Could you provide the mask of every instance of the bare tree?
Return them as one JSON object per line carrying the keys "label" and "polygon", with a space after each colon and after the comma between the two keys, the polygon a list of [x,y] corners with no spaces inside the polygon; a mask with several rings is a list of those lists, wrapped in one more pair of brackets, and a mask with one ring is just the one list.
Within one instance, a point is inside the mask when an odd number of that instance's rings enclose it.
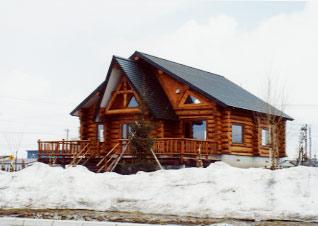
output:
{"label": "bare tree", "polygon": [[[283,112],[286,107],[286,99],[285,90],[284,86],[279,89],[274,89],[272,77],[267,79],[265,96],[266,104],[266,112],[262,114],[258,113],[256,117],[259,126],[261,122],[267,126],[267,134],[262,134],[263,132],[261,129],[261,145],[259,141],[259,148],[265,144],[269,151],[270,169],[274,170],[279,168],[280,151],[282,147],[282,140],[284,137],[281,131],[286,130],[285,125],[286,120]],[[274,83],[278,85],[278,82]]]}

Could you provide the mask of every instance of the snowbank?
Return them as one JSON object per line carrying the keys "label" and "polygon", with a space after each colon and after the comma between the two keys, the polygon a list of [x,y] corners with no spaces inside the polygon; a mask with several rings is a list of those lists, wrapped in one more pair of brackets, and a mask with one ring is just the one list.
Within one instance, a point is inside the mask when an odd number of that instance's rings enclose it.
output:
{"label": "snowbank", "polygon": [[124,176],[113,173],[96,174],[81,166],[64,169],[57,167],[50,167],[40,162],[19,172],[11,173],[0,171],[0,208],[56,208],[89,209],[105,211],[138,211],[146,213],[195,216],[213,218],[231,218],[260,220],[264,219],[318,221],[318,168],[298,167],[274,171],[262,169],[242,169],[231,167],[223,163],[216,163],[207,168],[189,168],[178,170],[164,170],[151,173],[141,172],[135,175]]}

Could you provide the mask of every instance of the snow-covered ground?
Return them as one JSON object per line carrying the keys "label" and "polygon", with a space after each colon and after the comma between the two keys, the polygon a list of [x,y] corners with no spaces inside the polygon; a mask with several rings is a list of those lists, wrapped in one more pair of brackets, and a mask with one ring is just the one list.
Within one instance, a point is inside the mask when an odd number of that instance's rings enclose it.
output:
{"label": "snow-covered ground", "polygon": [[242,169],[231,167],[223,163],[215,163],[206,168],[189,168],[177,170],[163,170],[151,173],[141,172],[135,175],[124,176],[113,173],[96,174],[81,166],[64,169],[57,167],[50,167],[40,162],[19,172],[11,173],[0,171],[0,208],[56,208],[89,209],[105,211],[139,211],[144,213],[178,215],[214,218],[230,218],[263,220],[268,219],[318,221],[318,168],[298,167],[273,171],[258,168]]}
{"label": "snow-covered ground", "polygon": [[[42,226],[145,226],[149,225],[156,226],[161,226],[161,224],[148,224],[130,223],[132,222],[127,223],[113,222],[100,222],[84,221],[80,221],[58,220],[53,220],[39,219],[17,218],[0,218],[0,226],[37,226],[41,225]],[[231,224],[219,223],[217,224],[212,224],[209,226],[235,226]],[[169,226],[178,226],[176,225],[166,225]],[[246,224],[242,224],[242,226],[246,226]]]}

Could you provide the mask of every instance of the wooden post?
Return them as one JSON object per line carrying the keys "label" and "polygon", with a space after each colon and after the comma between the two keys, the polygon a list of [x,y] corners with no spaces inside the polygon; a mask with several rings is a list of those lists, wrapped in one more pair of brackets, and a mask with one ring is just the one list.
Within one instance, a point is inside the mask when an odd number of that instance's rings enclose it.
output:
{"label": "wooden post", "polygon": [[157,157],[153,151],[152,147],[151,150],[151,152],[160,169],[162,170],[163,168],[159,161]]}
{"label": "wooden post", "polygon": [[41,160],[42,152],[41,142],[39,138],[37,142],[38,142],[38,161],[40,161]]}
{"label": "wooden post", "polygon": [[180,164],[184,164],[184,150],[185,148],[184,143],[184,139],[183,139],[179,142],[181,143],[181,147],[180,150],[181,148],[180,153]]}
{"label": "wooden post", "polygon": [[196,163],[197,167],[198,167],[202,168],[203,166],[203,162],[201,158],[201,145],[200,143],[198,150],[197,157],[196,155],[197,162]]}

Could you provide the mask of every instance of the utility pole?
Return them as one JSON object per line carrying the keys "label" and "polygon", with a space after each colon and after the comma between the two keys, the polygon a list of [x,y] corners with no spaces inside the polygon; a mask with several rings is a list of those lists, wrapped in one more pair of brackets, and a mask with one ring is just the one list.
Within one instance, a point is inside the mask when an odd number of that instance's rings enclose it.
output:
{"label": "utility pole", "polygon": [[308,136],[307,138],[308,134],[308,126],[306,123],[303,128],[302,127],[304,134],[305,149],[305,155],[307,159],[308,157]]}
{"label": "utility pole", "polygon": [[307,160],[307,123],[300,128],[299,143],[299,147],[297,161],[297,165],[303,165]]}
{"label": "utility pole", "polygon": [[70,129],[66,128],[68,129],[65,129],[66,135],[66,140],[69,140],[69,135]]}
{"label": "utility pole", "polygon": [[18,171],[17,167],[18,159],[18,151],[16,150],[15,164],[15,171]]}
{"label": "utility pole", "polygon": [[306,165],[310,166],[313,164],[312,157],[312,140],[311,127],[307,124],[306,124],[302,126],[300,130],[299,145],[298,156],[297,161],[297,165]]}
{"label": "utility pole", "polygon": [[311,130],[311,126],[308,127],[308,132],[309,146],[309,159],[311,162],[312,156],[312,139]]}

